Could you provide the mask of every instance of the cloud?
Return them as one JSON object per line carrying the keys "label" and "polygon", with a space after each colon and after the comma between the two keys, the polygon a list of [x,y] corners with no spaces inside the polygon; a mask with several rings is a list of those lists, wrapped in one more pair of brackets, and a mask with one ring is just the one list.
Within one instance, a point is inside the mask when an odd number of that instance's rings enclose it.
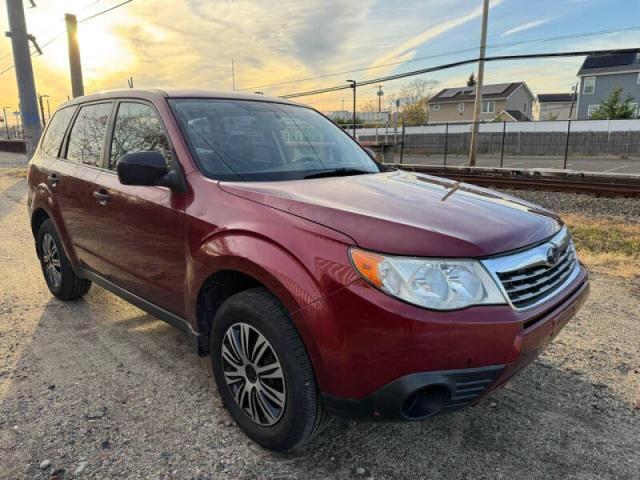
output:
{"label": "cloud", "polygon": [[[385,64],[393,62],[409,60],[415,56],[418,47],[431,40],[449,31],[481,16],[482,14],[482,6],[479,6],[467,14],[447,20],[425,30],[404,42],[389,53],[378,59],[370,66],[374,67],[378,67]],[[503,0],[495,0],[490,3],[490,8],[494,8],[503,2]],[[381,74],[379,69],[376,74]]]}
{"label": "cloud", "polygon": [[541,25],[548,23],[551,20],[547,19],[541,19],[539,20],[531,21],[517,26],[508,30],[501,34],[502,37],[508,36],[520,32],[532,29]]}

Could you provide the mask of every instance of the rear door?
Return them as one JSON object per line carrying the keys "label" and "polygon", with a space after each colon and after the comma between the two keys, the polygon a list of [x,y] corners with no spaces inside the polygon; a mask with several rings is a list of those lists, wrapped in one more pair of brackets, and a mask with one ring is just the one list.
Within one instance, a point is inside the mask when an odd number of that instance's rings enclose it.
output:
{"label": "rear door", "polygon": [[116,172],[117,160],[124,154],[139,151],[159,151],[165,156],[169,169],[176,160],[164,127],[154,108],[150,103],[134,100],[123,100],[118,103],[110,136],[107,169],[100,173],[96,181],[96,230],[100,247],[100,261],[99,272],[115,284],[175,314],[182,316],[184,307],[185,253],[184,211],[186,194],[173,192],[167,187],[121,185]]}
{"label": "rear door", "polygon": [[[94,181],[99,172],[98,168],[101,164],[109,118],[113,105],[112,101],[62,109],[54,116],[48,130],[47,137],[43,141],[41,149],[53,159],[54,152],[57,152],[55,159],[48,163],[49,167],[47,181],[59,207],[64,229],[78,259],[83,265],[94,267],[97,247],[94,226],[94,204],[93,199]],[[67,142],[61,146],[56,147],[56,140],[65,136],[67,131]],[[66,127],[75,112],[70,128]]]}

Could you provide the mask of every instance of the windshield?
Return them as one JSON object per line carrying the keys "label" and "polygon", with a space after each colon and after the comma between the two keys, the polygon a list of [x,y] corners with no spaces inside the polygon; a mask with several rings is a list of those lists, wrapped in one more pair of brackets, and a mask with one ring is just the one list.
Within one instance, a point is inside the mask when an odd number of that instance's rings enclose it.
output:
{"label": "windshield", "polygon": [[379,172],[380,168],[346,133],[312,109],[290,105],[257,101],[213,99],[172,99],[170,103],[197,163],[205,175],[221,180],[246,181],[289,180],[323,176]]}

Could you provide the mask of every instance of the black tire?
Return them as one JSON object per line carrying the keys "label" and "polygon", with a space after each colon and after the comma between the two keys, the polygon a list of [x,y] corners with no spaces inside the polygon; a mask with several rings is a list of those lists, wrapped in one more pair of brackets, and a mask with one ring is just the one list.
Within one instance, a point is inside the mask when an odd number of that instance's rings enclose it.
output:
{"label": "black tire", "polygon": [[[303,446],[321,430],[325,423],[326,417],[311,364],[305,347],[295,327],[283,307],[269,292],[262,288],[254,288],[234,295],[225,301],[218,310],[213,322],[211,334],[211,354],[213,373],[222,401],[234,420],[249,438],[265,448],[276,451],[285,451]],[[223,342],[229,342],[229,336],[225,341],[225,334],[248,324],[254,340],[262,335],[269,343],[263,356],[269,356],[269,346],[275,354],[266,362],[279,361],[285,387],[282,397],[287,398],[283,408],[279,410],[281,416],[271,425],[260,424],[242,409],[235,398],[232,388],[238,389],[236,382],[230,387],[225,379],[225,368],[229,373],[229,361],[222,361]],[[259,375],[255,378],[248,377],[245,361],[243,383],[249,391],[246,397],[249,402],[258,395],[255,391],[264,388],[264,383],[270,381]],[[259,402],[255,399],[254,404],[257,412]],[[265,408],[260,409],[264,414]]]}
{"label": "black tire", "polygon": [[[91,286],[91,281],[79,277],[75,274],[65,253],[61,242],[57,232],[51,220],[47,219],[41,225],[38,231],[36,242],[36,248],[45,280],[48,287],[52,294],[57,298],[65,301],[78,299],[85,295],[89,290]],[[51,256],[49,252],[53,251],[51,245],[54,246],[57,257],[58,268],[56,270],[58,273],[54,279],[48,270],[51,266],[46,258]]]}

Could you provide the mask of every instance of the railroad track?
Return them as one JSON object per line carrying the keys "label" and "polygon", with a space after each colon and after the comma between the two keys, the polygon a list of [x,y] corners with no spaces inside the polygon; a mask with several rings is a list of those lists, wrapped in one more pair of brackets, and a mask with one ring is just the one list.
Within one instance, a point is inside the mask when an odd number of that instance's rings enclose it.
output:
{"label": "railroad track", "polygon": [[435,175],[482,186],[499,187],[513,189],[536,190],[582,193],[610,197],[614,196],[635,197],[640,197],[640,175],[632,175],[591,173],[561,170],[541,169],[523,170],[507,168],[460,167],[456,166],[429,166],[413,164],[385,164],[405,170]]}

